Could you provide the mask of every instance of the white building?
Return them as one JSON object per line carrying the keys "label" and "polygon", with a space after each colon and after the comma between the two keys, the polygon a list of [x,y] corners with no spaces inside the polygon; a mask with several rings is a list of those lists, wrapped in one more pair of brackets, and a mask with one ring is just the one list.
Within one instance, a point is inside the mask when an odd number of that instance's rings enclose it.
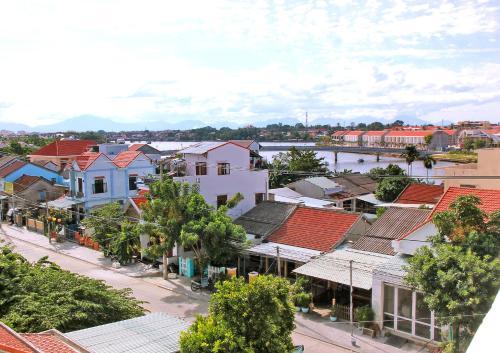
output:
{"label": "white building", "polygon": [[87,210],[93,207],[115,201],[122,204],[130,197],[137,195],[137,183],[138,179],[154,173],[155,168],[150,159],[141,152],[133,151],[125,151],[116,155],[114,159],[111,159],[106,155],[102,153],[90,152],[85,153],[79,156],[73,161],[70,171],[70,187],[71,195],[79,201],[77,202],[83,204],[83,208]]}
{"label": "white building", "polygon": [[255,160],[250,149],[233,142],[202,142],[179,151],[182,155],[185,168],[185,176],[174,177],[174,181],[185,182],[198,185],[200,193],[210,205],[217,207],[224,204],[238,192],[242,194],[244,198],[235,208],[229,210],[228,214],[234,218],[239,217],[260,202],[267,199],[268,185],[268,171],[256,168]]}

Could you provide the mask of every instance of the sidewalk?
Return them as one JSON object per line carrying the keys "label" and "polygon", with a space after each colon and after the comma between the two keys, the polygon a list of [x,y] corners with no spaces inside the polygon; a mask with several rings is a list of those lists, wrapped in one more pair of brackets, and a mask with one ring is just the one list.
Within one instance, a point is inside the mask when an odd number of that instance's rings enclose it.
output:
{"label": "sidewalk", "polygon": [[165,280],[161,277],[161,273],[158,269],[152,268],[140,262],[117,268],[113,268],[111,259],[104,256],[103,253],[72,242],[67,241],[60,243],[54,241],[50,244],[47,237],[41,234],[30,231],[23,227],[19,227],[2,223],[0,230],[0,235],[8,241],[11,238],[29,243],[73,258],[82,261],[134,278],[139,278],[160,287],[194,299],[209,301],[209,294],[205,292],[192,292],[190,285],[191,281],[186,278],[181,278]]}
{"label": "sidewalk", "polygon": [[[85,262],[132,277],[137,278],[157,286],[199,301],[209,301],[210,295],[206,292],[192,292],[190,288],[190,280],[186,278],[181,278],[165,281],[157,269],[149,269],[142,263],[133,264],[116,269],[112,267],[111,260],[105,257],[102,253],[71,242],[49,244],[48,238],[43,235],[19,227],[2,224],[0,230],[0,237],[8,241],[13,239],[26,242],[67,256]],[[414,344],[398,340],[392,345],[387,344],[388,337],[377,338],[373,339],[367,336],[363,336],[358,329],[354,330],[357,346],[351,346],[351,330],[348,322],[330,322],[328,318],[322,318],[315,314],[307,314],[297,313],[295,321],[296,327],[294,334],[298,341],[301,337],[319,340],[333,346],[342,347],[347,351],[360,352],[384,352],[388,353],[407,352],[418,352],[421,347]]]}

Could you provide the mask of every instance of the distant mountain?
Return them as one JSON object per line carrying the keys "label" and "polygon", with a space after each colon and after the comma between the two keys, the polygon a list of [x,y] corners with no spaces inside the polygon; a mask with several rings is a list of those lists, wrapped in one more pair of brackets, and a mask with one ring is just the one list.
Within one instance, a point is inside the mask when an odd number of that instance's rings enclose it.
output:
{"label": "distant mountain", "polygon": [[[99,130],[112,131],[139,131],[147,129],[152,131],[165,130],[185,130],[210,126],[218,129],[223,127],[236,128],[248,125],[248,123],[218,122],[208,123],[195,119],[172,122],[158,120],[129,123],[124,123],[92,115],[81,115],[57,123],[32,127],[23,124],[0,122],[0,130],[21,131],[51,132],[74,131],[79,132],[92,130],[95,131]],[[309,121],[309,125],[318,125],[345,126],[356,125],[360,123],[368,124],[378,121],[385,124],[390,123],[396,120],[402,120],[405,124],[416,125],[428,124],[429,122],[413,116],[400,116],[391,120],[386,120],[369,116],[362,116],[351,119],[331,118],[320,118]],[[253,126],[262,127],[273,124],[294,125],[304,122],[294,118],[276,118],[251,123]],[[445,121],[444,124],[449,124],[449,121]]]}

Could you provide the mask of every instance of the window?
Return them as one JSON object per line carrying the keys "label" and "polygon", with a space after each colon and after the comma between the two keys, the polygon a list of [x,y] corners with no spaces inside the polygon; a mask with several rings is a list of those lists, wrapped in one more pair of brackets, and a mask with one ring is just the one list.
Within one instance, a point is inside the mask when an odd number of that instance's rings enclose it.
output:
{"label": "window", "polygon": [[79,177],[77,180],[77,189],[78,193],[83,193],[83,178]]}
{"label": "window", "polygon": [[196,162],[195,168],[196,170],[196,175],[207,175],[207,163],[205,162]]}
{"label": "window", "polygon": [[137,190],[137,176],[129,176],[129,190]]}
{"label": "window", "polygon": [[219,208],[221,206],[226,205],[227,201],[227,195],[218,195],[217,198],[217,208]]}
{"label": "window", "polygon": [[42,190],[43,191],[39,191],[39,201],[46,201],[46,191]]}
{"label": "window", "polygon": [[259,204],[265,200],[265,194],[263,193],[255,193],[255,203],[256,205]]}
{"label": "window", "polygon": [[107,185],[104,181],[104,179],[99,178],[98,180],[97,177],[94,181],[93,188],[93,193],[95,194],[106,193],[107,191]]}
{"label": "window", "polygon": [[230,163],[218,163],[218,175],[229,175],[230,173]]}
{"label": "window", "polygon": [[384,326],[390,328],[427,339],[432,339],[435,341],[441,341],[441,329],[434,326],[434,321],[433,314],[424,302],[424,294],[419,292],[414,292],[408,289],[385,284],[384,283],[383,314]]}

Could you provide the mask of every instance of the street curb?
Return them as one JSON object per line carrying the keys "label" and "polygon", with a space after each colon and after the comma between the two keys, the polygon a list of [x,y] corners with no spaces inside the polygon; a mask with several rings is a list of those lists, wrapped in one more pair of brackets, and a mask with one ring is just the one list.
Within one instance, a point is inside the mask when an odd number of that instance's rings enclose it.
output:
{"label": "street curb", "polygon": [[7,242],[10,240],[4,237],[9,237],[21,242],[29,244],[36,247],[62,255],[99,267],[103,269],[110,270],[128,277],[140,280],[156,286],[160,288],[165,289],[177,294],[183,295],[191,299],[205,299],[203,298],[194,296],[175,289],[170,288],[154,282],[145,280],[146,277],[134,276],[128,275],[112,267],[98,264],[67,253],[53,249],[48,248],[33,242],[15,236],[9,235],[2,228],[2,232],[0,232],[0,236],[2,234]]}

